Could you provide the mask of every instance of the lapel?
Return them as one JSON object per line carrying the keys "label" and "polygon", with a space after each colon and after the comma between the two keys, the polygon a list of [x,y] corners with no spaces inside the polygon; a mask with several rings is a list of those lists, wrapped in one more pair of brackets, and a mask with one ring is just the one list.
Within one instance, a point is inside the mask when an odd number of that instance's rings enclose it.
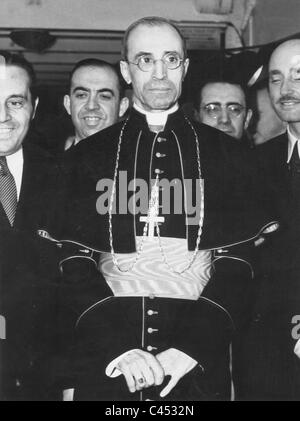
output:
{"label": "lapel", "polygon": [[28,230],[32,231],[38,229],[40,224],[41,210],[47,208],[46,196],[53,176],[47,157],[38,149],[30,145],[25,144],[23,149],[24,155],[24,163],[22,179],[21,190],[16,215],[14,228],[24,230]]}
{"label": "lapel", "polygon": [[3,208],[1,202],[0,204],[0,229],[1,227],[5,228],[9,228],[10,226],[10,224],[5,212]]}
{"label": "lapel", "polygon": [[[34,171],[31,153],[29,148],[24,147],[23,151],[24,155],[24,164],[23,169],[21,189],[19,198],[14,227],[16,228],[23,229],[28,223],[26,221],[28,214],[30,215],[31,211],[34,212],[33,208],[28,213],[30,207],[34,207],[34,202],[33,198],[35,194],[35,181],[33,175],[34,175]],[[38,173],[36,173],[36,177],[38,177]]]}

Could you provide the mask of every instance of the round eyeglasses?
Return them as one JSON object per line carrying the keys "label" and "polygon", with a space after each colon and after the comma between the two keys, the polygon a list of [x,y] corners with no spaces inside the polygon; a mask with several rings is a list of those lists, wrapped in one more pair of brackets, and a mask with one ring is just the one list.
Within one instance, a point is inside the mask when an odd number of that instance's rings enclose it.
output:
{"label": "round eyeglasses", "polygon": [[167,68],[171,70],[174,70],[178,68],[184,60],[179,55],[175,53],[169,53],[167,54],[166,54],[160,59],[155,60],[151,55],[144,55],[140,56],[137,60],[137,62],[132,62],[128,61],[128,63],[138,66],[139,69],[144,72],[148,72],[152,71],[156,62],[161,61],[162,61]]}
{"label": "round eyeglasses", "polygon": [[237,104],[230,104],[223,106],[219,104],[217,104],[212,103],[204,106],[202,108],[206,114],[210,117],[214,118],[218,118],[221,114],[222,113],[222,109],[226,109],[226,110],[230,117],[231,117],[235,118],[240,116],[245,109],[246,108],[241,105]]}

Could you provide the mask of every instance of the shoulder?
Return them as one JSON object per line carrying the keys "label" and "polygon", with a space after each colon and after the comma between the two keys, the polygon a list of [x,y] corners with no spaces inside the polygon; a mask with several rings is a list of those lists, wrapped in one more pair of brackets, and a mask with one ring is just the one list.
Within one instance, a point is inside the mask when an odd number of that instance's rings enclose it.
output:
{"label": "shoulder", "polygon": [[29,144],[31,143],[26,142],[23,147],[24,162],[26,163],[27,161],[31,164],[34,164],[39,165],[42,167],[46,165],[47,166],[58,166],[58,161],[57,157],[44,149],[34,144]]}
{"label": "shoulder", "polygon": [[257,149],[258,151],[263,152],[276,151],[274,150],[280,149],[285,146],[288,142],[288,138],[287,133],[285,133],[273,138],[266,142],[258,146]]}
{"label": "shoulder", "polygon": [[261,162],[267,162],[269,161],[274,162],[278,160],[278,158],[281,162],[284,156],[287,152],[288,138],[287,133],[278,136],[257,147],[256,150],[256,154],[258,158]]}
{"label": "shoulder", "polygon": [[203,138],[211,143],[212,147],[219,145],[226,148],[238,149],[242,149],[242,142],[238,141],[232,137],[221,131],[205,124],[198,122],[194,120],[191,120],[193,125],[196,130],[197,134],[203,137]]}
{"label": "shoulder", "polygon": [[198,122],[193,120],[193,125],[197,133],[199,139],[200,149],[205,152],[208,157],[216,157],[213,159],[224,161],[235,165],[242,161],[247,161],[249,157],[253,155],[252,150],[244,143],[232,137],[221,131],[207,125]]}

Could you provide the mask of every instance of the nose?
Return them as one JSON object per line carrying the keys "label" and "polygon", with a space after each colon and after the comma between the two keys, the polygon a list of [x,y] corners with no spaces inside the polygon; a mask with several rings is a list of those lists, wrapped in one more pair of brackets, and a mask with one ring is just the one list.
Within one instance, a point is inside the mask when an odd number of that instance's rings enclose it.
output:
{"label": "nose", "polygon": [[6,106],[5,104],[1,105],[0,106],[0,123],[3,123],[9,120],[10,119],[10,115],[8,111],[9,111]]}
{"label": "nose", "polygon": [[88,110],[92,110],[99,109],[99,103],[96,95],[90,95],[86,104],[86,109]]}
{"label": "nose", "polygon": [[292,93],[293,91],[293,86],[292,81],[288,78],[284,78],[282,82],[280,87],[280,91],[281,95],[287,95]]}
{"label": "nose", "polygon": [[164,60],[156,60],[154,63],[153,72],[152,76],[154,77],[152,78],[158,79],[160,80],[165,78],[167,73],[167,71],[166,64],[162,61]]}
{"label": "nose", "polygon": [[219,123],[226,124],[230,121],[229,113],[228,112],[226,108],[221,108],[221,112],[218,119]]}

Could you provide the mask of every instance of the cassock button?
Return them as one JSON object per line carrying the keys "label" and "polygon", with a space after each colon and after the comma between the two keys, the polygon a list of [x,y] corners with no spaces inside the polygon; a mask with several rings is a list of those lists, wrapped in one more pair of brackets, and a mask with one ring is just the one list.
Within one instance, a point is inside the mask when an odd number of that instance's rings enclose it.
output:
{"label": "cassock button", "polygon": [[167,155],[159,152],[155,152],[157,153],[155,154],[157,158],[162,158],[166,156]]}
{"label": "cassock button", "polygon": [[150,352],[154,350],[158,350],[157,349],[156,347],[148,346],[147,347],[147,351]]}
{"label": "cassock button", "polygon": [[148,328],[147,331],[150,335],[151,334],[158,331],[158,329],[150,328]]}
{"label": "cassock button", "polygon": [[154,173],[155,171],[155,174],[160,174],[164,173],[164,171],[159,169],[155,169]]}
{"label": "cassock button", "polygon": [[158,137],[157,141],[159,142],[157,143],[166,142],[167,139],[166,138]]}
{"label": "cassock button", "polygon": [[158,312],[153,310],[148,310],[147,313],[149,316],[156,315],[158,314]]}

